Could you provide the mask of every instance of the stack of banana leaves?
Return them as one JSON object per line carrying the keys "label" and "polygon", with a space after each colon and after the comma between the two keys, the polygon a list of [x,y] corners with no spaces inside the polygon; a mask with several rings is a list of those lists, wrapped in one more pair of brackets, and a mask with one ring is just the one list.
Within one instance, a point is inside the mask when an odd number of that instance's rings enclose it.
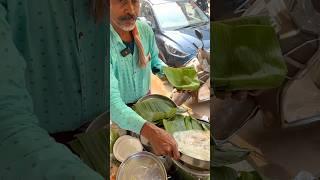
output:
{"label": "stack of banana leaves", "polygon": [[143,101],[137,103],[131,108],[136,112],[142,117],[148,121],[153,123],[160,127],[164,128],[168,132],[173,134],[173,133],[178,131],[193,130],[191,129],[198,130],[209,130],[210,127],[189,116],[185,116],[178,113],[177,112],[177,108],[170,103],[170,102],[163,99],[154,98],[150,99],[147,99]]}
{"label": "stack of banana leaves", "polygon": [[200,86],[200,82],[197,76],[197,73],[194,67],[183,67],[177,68],[169,67],[165,67],[164,69],[164,73],[170,84],[176,88],[178,90],[194,91],[198,90]]}
{"label": "stack of banana leaves", "polygon": [[243,17],[220,21],[211,22],[211,41],[213,44],[213,56],[211,70],[212,74],[211,80],[215,91],[253,90],[257,90],[273,88],[280,86],[283,82],[285,78],[287,70],[276,33],[268,17],[252,16],[254,17]]}

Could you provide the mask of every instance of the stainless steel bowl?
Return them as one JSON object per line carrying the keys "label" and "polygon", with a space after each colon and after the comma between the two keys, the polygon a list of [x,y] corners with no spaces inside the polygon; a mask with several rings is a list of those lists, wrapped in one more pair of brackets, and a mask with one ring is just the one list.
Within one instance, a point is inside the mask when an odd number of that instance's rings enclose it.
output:
{"label": "stainless steel bowl", "polygon": [[132,155],[129,157],[122,163],[121,164],[117,173],[117,180],[126,180],[130,179],[143,180],[167,180],[167,175],[166,170],[164,166],[160,160],[156,156],[151,153],[144,151]]}

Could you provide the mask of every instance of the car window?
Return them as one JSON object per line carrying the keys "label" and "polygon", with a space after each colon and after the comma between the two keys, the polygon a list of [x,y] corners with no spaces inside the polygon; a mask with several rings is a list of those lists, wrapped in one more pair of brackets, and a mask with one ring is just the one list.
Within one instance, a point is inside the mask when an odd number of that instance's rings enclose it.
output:
{"label": "car window", "polygon": [[162,29],[169,30],[173,30],[181,28],[188,26],[191,26],[210,21],[204,13],[194,2],[190,1],[178,1],[176,2],[171,2],[154,5],[154,9],[155,17],[157,18],[159,25]]}
{"label": "car window", "polygon": [[146,18],[146,20],[147,20],[151,23],[152,27],[155,27],[155,21],[151,6],[149,4],[145,3],[141,6],[141,16]]}

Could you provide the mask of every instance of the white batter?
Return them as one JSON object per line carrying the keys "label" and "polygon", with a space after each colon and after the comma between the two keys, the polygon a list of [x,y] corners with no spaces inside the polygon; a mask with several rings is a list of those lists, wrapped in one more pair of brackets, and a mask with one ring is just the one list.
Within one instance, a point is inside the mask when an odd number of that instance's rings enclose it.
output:
{"label": "white batter", "polygon": [[206,161],[210,161],[210,131],[194,130],[190,130],[186,131],[180,131],[173,134],[173,136],[176,141],[177,142],[179,151],[183,153],[184,154],[197,159]]}

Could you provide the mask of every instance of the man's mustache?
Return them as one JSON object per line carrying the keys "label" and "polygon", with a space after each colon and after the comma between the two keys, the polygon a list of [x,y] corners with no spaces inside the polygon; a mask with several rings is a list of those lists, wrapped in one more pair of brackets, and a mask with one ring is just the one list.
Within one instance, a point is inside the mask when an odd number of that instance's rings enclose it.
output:
{"label": "man's mustache", "polygon": [[127,15],[119,17],[119,20],[122,21],[132,20],[136,20],[137,18],[137,16],[136,15],[128,14]]}

